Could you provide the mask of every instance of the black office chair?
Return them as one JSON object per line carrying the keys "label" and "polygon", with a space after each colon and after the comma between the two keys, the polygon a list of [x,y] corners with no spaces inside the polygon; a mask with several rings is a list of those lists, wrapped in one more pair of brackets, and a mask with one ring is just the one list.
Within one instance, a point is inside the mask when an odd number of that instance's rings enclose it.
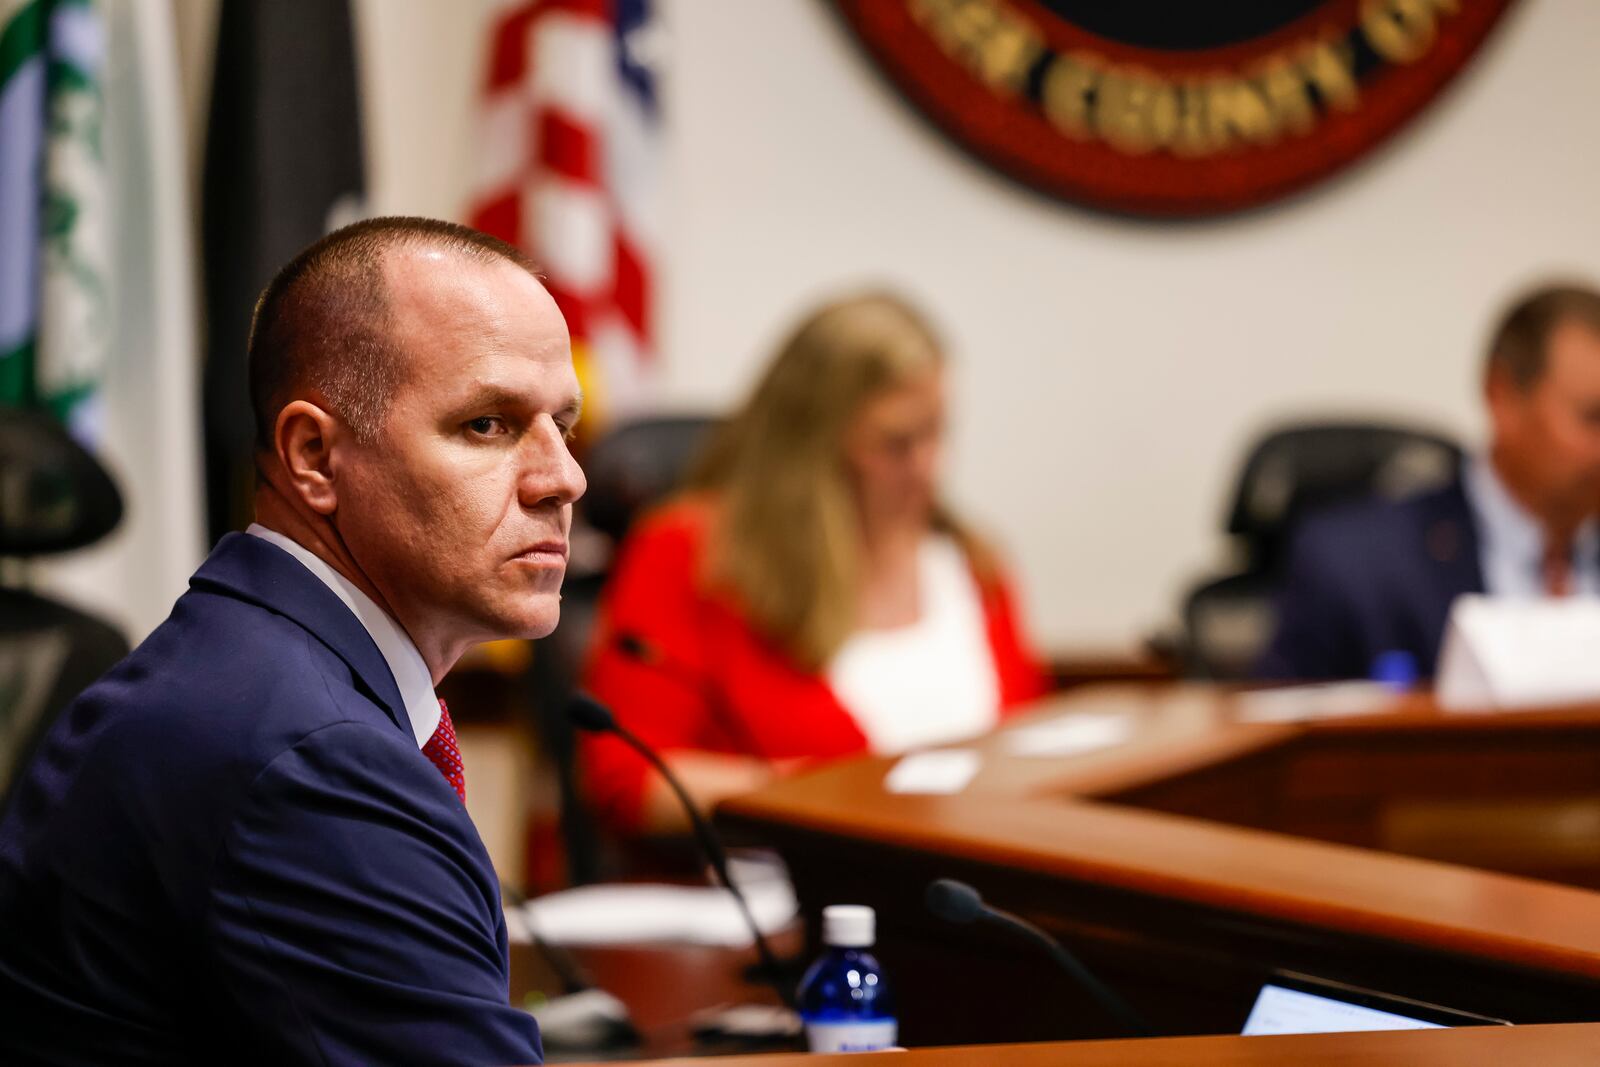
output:
{"label": "black office chair", "polygon": [[[129,652],[124,634],[103,620],[16,586],[0,586],[0,791],[4,789],[55,718],[76,695]],[[107,472],[51,418],[35,411],[0,408],[0,558],[28,559],[92,545],[114,529],[122,515],[122,498]]]}
{"label": "black office chair", "polygon": [[1262,435],[1247,456],[1237,484],[1225,531],[1234,539],[1240,565],[1236,571],[1203,581],[1186,594],[1183,607],[1185,673],[1201,678],[1231,680],[1247,678],[1270,638],[1275,624],[1274,603],[1291,537],[1307,516],[1326,508],[1375,495],[1395,499],[1440,487],[1457,476],[1463,453],[1455,440],[1435,432],[1395,424],[1333,421],[1280,426]]}
{"label": "black office chair", "polygon": [[[537,646],[530,675],[533,727],[557,773],[561,804],[561,834],[566,853],[569,882],[576,885],[597,880],[604,866],[593,823],[583,800],[575,763],[575,734],[564,714],[590,650],[600,594],[608,574],[607,566],[569,572],[563,586],[561,619],[557,629]],[[675,490],[720,420],[706,416],[665,416],[634,421],[615,428],[596,442],[582,462],[589,487],[578,505],[576,520],[605,536],[614,552],[638,517]]]}

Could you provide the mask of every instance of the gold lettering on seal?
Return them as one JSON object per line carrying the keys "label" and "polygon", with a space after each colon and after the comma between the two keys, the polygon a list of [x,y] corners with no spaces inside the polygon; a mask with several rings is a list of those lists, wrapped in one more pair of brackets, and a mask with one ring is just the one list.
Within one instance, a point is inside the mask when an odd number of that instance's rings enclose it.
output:
{"label": "gold lettering on seal", "polygon": [[1459,9],[1458,0],[1363,0],[1361,8],[1361,26],[1367,40],[1378,54],[1391,62],[1402,64],[1416,61],[1428,52],[1436,39],[1438,17],[1442,14],[1455,14]]}
{"label": "gold lettering on seal", "polygon": [[1207,86],[1207,108],[1213,139],[1225,146],[1239,140],[1257,144],[1266,144],[1278,139],[1280,121],[1269,105],[1267,98],[1250,82],[1234,78],[1218,78]]}
{"label": "gold lettering on seal", "polygon": [[1005,95],[1016,95],[1025,88],[1028,74],[1044,50],[1042,38],[1032,25],[996,0],[909,0],[908,10],[914,19],[925,28],[944,52],[987,85]]}
{"label": "gold lettering on seal", "polygon": [[1042,107],[1047,119],[1066,135],[1081,140],[1093,137],[1094,129],[1091,114],[1091,102],[1101,83],[1102,69],[1098,60],[1089,54],[1075,52],[1057,57],[1046,72],[1042,86]]}
{"label": "gold lettering on seal", "polygon": [[1323,40],[1307,46],[1299,58],[1298,65],[1308,84],[1317,91],[1327,110],[1353,111],[1359,103],[1359,92],[1354,73],[1354,54],[1348,43]]}
{"label": "gold lettering on seal", "polygon": [[1171,144],[1179,125],[1179,107],[1177,90],[1170,84],[1142,68],[1127,66],[1108,70],[1101,83],[1096,108],[1096,124],[1099,134],[1109,145],[1127,154],[1142,155]]}
{"label": "gold lettering on seal", "polygon": [[[1026,93],[1037,70],[1038,105],[1045,120],[1064,136],[1080,141],[1099,140],[1124,155],[1143,155],[1162,150],[1184,158],[1202,158],[1311,133],[1327,114],[1352,111],[1361,103],[1352,42],[1332,29],[1269,54],[1242,71],[1188,71],[1165,75],[1142,67],[1118,64],[1082,49],[1052,55],[1041,30],[1022,12],[1003,0],[900,0],[941,51],[995,94],[1011,97]],[[1360,0],[1359,31],[1381,58],[1394,63],[1415,62],[1436,43],[1439,19],[1460,10],[1460,0]]]}

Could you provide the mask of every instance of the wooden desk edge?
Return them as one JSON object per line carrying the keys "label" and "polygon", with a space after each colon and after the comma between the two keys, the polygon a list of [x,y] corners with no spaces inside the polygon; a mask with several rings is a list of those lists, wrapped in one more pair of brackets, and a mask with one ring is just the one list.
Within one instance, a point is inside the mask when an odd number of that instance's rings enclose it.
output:
{"label": "wooden desk edge", "polygon": [[891,1053],[835,1055],[781,1054],[739,1056],[700,1060],[651,1061],[638,1067],[657,1067],[695,1062],[715,1063],[721,1067],[783,1067],[790,1064],[835,1064],[868,1067],[875,1062],[888,1067],[950,1067],[975,1063],[994,1063],[1017,1067],[1038,1067],[1060,1064],[1077,1067],[1206,1067],[1213,1064],[1237,1067],[1294,1064],[1298,1067],[1400,1067],[1504,1067],[1508,1062],[1546,1067],[1574,1067],[1595,1064],[1600,1043],[1600,1024],[1562,1024],[1556,1025],[1265,1037],[1215,1036],[1016,1045],[952,1046]]}

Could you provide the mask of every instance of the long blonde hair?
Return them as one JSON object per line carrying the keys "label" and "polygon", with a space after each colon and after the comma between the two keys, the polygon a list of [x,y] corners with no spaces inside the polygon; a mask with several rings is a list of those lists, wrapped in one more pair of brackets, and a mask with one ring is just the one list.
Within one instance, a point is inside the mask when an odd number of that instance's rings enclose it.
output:
{"label": "long blonde hair", "polygon": [[[714,437],[688,481],[688,489],[714,498],[716,511],[703,581],[732,592],[753,623],[807,669],[820,669],[855,627],[862,552],[860,520],[843,462],[844,433],[870,398],[943,364],[942,346],[925,320],[904,301],[887,293],[871,292],[835,300],[813,313],[791,334],[744,407]],[[987,553],[939,506],[933,525],[957,537],[981,574],[987,572]]]}

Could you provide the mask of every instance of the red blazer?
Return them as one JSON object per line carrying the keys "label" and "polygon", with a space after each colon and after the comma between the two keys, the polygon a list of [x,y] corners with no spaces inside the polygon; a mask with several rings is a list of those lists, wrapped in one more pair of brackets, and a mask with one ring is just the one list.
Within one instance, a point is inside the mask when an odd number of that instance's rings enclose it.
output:
{"label": "red blazer", "polygon": [[[687,501],[667,506],[643,520],[624,544],[600,606],[595,648],[586,671],[586,687],[628,727],[661,752],[687,749],[759,756],[775,760],[841,757],[866,751],[869,743],[848,710],[841,705],[821,675],[794,664],[786,652],[756,630],[728,596],[708,594],[700,580],[710,510],[703,502]],[[604,820],[623,829],[637,826],[650,768],[615,737],[586,735],[580,750],[588,796]],[[1005,582],[995,580],[980,585],[989,642],[999,681],[1002,714],[1046,692],[1045,675],[1019,634],[1012,596]]]}

